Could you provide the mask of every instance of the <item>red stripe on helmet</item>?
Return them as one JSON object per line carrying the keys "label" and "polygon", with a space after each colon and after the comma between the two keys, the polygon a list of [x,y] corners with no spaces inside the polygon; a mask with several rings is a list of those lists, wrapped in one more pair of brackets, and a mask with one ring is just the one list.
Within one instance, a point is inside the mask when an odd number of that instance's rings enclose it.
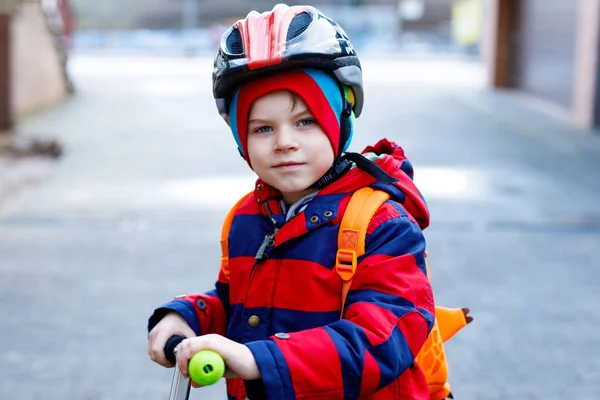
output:
{"label": "red stripe on helmet", "polygon": [[306,7],[290,7],[279,3],[272,11],[260,14],[257,12],[251,12],[245,19],[238,22],[237,26],[241,35],[246,55],[248,59],[248,68],[254,70],[282,63],[283,57],[286,47],[286,40],[288,29],[293,18],[298,14],[306,10]]}

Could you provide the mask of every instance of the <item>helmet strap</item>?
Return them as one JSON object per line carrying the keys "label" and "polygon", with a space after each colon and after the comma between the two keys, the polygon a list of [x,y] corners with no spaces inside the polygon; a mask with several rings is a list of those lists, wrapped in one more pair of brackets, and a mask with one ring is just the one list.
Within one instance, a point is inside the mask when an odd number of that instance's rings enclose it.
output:
{"label": "helmet strap", "polygon": [[338,153],[335,158],[339,158],[343,153],[347,143],[350,138],[350,134],[352,129],[352,120],[351,122],[352,114],[352,104],[344,97],[343,101],[344,101],[342,112],[340,118],[340,137],[338,149]]}
{"label": "helmet strap", "polygon": [[321,189],[330,184],[338,179],[351,169],[353,164],[349,161],[341,157],[335,160],[333,164],[327,172],[317,181],[309,187],[312,188]]}
{"label": "helmet strap", "polygon": [[354,165],[367,173],[383,184],[390,185],[397,183],[399,180],[390,175],[375,163],[362,155],[363,154],[350,152],[348,153],[344,153],[342,156],[335,160],[331,168],[316,182],[309,187],[319,189],[319,190],[332,183],[338,179],[351,169]]}

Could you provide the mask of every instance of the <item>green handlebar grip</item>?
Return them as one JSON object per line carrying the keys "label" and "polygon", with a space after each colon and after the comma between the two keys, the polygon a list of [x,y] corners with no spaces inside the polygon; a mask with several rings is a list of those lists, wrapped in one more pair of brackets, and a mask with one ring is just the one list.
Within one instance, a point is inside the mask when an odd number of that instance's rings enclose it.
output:
{"label": "green handlebar grip", "polygon": [[223,377],[225,370],[225,365],[221,356],[216,352],[209,350],[203,350],[193,355],[190,360],[188,366],[189,377],[197,384],[201,386],[206,386],[214,384]]}

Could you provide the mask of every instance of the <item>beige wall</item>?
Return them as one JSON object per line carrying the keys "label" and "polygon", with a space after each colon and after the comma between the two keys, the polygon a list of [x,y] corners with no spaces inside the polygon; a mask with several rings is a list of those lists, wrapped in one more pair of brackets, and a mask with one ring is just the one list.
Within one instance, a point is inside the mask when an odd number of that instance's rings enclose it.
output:
{"label": "beige wall", "polygon": [[56,104],[66,97],[67,93],[65,81],[62,72],[59,54],[55,47],[53,38],[46,25],[40,4],[32,2],[25,2],[13,18],[12,24],[12,108],[16,119]]}

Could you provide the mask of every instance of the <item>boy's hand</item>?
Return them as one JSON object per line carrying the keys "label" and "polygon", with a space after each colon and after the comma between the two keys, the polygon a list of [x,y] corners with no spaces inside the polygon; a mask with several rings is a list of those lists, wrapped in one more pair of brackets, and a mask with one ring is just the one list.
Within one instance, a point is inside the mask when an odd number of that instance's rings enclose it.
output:
{"label": "boy's hand", "polygon": [[[202,350],[212,350],[219,354],[224,360],[226,367],[225,378],[241,378],[245,380],[253,380],[261,378],[256,362],[252,353],[248,347],[216,334],[209,334],[204,336],[191,338],[182,341],[178,347],[177,354],[177,362],[183,376],[188,377],[188,364],[191,357],[196,353]],[[193,387],[197,387],[192,381]]]}
{"label": "boy's hand", "polygon": [[193,337],[197,335],[195,333],[190,327],[185,319],[179,314],[175,312],[168,312],[160,321],[149,333],[148,349],[148,353],[153,361],[165,367],[169,368],[174,366],[166,359],[164,352],[164,348],[168,339],[174,335],[178,335],[186,337]]}

